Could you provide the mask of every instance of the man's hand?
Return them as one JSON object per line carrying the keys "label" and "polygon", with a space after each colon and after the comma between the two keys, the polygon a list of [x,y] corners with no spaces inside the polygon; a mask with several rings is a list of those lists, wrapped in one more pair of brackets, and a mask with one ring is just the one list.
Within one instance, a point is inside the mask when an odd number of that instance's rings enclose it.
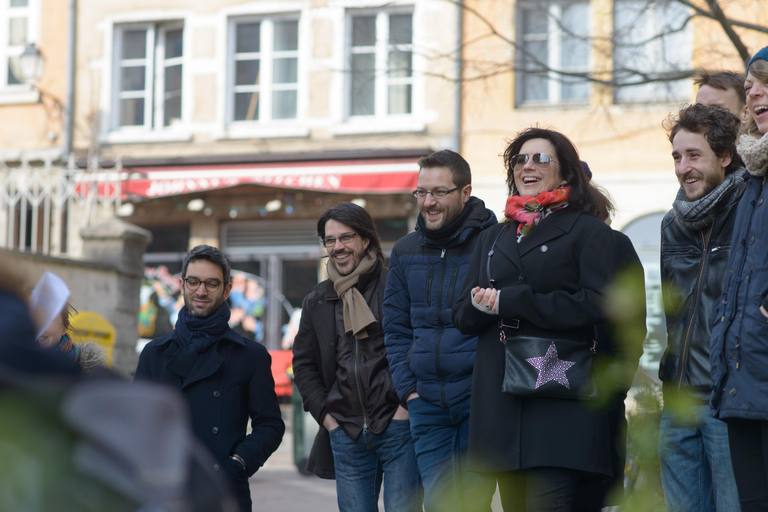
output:
{"label": "man's hand", "polygon": [[323,425],[329,432],[339,426],[338,422],[329,414],[326,414],[324,418],[323,419]]}
{"label": "man's hand", "polygon": [[408,411],[403,406],[399,405],[393,417],[394,420],[406,420],[409,418]]}
{"label": "man's hand", "polygon": [[767,320],[768,318],[768,311],[761,305],[759,309],[760,309],[760,311]]}
{"label": "man's hand", "polygon": [[415,398],[419,397],[419,395],[417,392],[413,392],[407,396],[406,401],[407,402]]}

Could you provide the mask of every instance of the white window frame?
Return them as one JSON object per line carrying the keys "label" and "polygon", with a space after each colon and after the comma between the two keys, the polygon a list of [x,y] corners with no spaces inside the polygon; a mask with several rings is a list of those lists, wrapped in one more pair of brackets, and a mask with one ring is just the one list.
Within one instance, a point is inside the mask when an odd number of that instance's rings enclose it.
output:
{"label": "white window frame", "polygon": [[[183,20],[170,22],[156,22],[126,23],[113,26],[112,73],[111,132],[118,134],[123,134],[129,137],[142,133],[169,132],[184,130],[187,123],[185,116],[185,102],[190,100],[190,92],[185,89],[186,82],[188,50],[186,31]],[[165,77],[164,70],[168,65],[182,65],[182,89],[180,121],[169,126],[163,126],[165,101],[164,100]],[[131,59],[124,62],[121,57],[123,38],[123,33],[134,30],[146,30],[146,57],[142,59]],[[130,98],[144,98],[144,125],[121,126],[121,116],[120,100]],[[121,68],[126,66],[143,64],[145,68],[145,88],[141,91],[121,91]],[[164,56],[165,36],[170,30],[183,29],[183,47],[182,56],[166,60]]]}
{"label": "white window frame", "polygon": [[[636,88],[637,94],[623,94],[624,97],[619,97],[620,93],[614,88],[613,100],[614,104],[671,103],[688,100],[691,93],[690,79],[682,79],[673,82],[644,84]],[[664,47],[673,47],[679,53],[677,57],[679,62],[670,64],[672,66],[679,65],[683,69],[689,67],[693,57],[693,34],[691,22],[685,28],[684,40],[668,41],[664,38],[656,38],[646,44],[645,55],[656,69],[643,69],[648,72],[664,71],[664,58],[669,57],[669,52],[664,51]],[[660,12],[661,4],[648,0],[643,0],[642,5],[650,10],[639,17],[646,22],[643,28],[645,32],[644,37],[649,38],[648,27],[659,27],[669,18],[669,14]],[[618,0],[614,0],[613,7],[613,21],[616,28],[617,11],[623,3]],[[633,88],[625,88],[624,91],[633,91]],[[677,4],[673,3],[669,4],[685,9]],[[673,70],[675,67],[667,67],[666,70]],[[614,63],[617,56],[614,52]],[[640,3],[630,1],[625,3]],[[615,39],[619,37],[614,34]]]}
{"label": "white window frame", "polygon": [[[416,58],[414,50],[414,43],[416,39],[416,15],[413,8],[401,8],[348,10],[346,14],[345,27],[345,69],[347,69],[344,91],[344,98],[345,118],[349,121],[368,121],[372,119],[403,120],[411,119],[417,111],[416,101],[416,88],[418,84],[416,77]],[[370,115],[353,115],[351,111],[352,101],[353,80],[351,70],[351,58],[354,53],[375,53],[375,64],[374,113]],[[373,51],[368,50],[354,49],[352,45],[352,21],[354,17],[376,15],[375,25],[377,37]],[[412,31],[410,44],[390,45],[389,40],[389,16],[408,14],[412,17]],[[389,85],[411,85],[410,97],[411,109],[410,113],[404,114],[388,114],[388,106]],[[388,71],[388,60],[389,52],[394,47],[411,52],[411,77],[390,78]]]}
{"label": "white window frame", "polygon": [[[546,5],[548,14],[547,19],[547,58],[546,65],[551,68],[564,68],[559,64],[562,60],[562,42],[564,33],[558,23],[562,18],[563,6],[569,4],[583,3],[587,5],[587,35],[592,33],[591,12],[591,4],[589,0],[560,1],[556,0],[533,1],[519,2],[516,11],[519,40],[527,39],[531,40],[538,39],[543,40],[541,36],[535,36],[525,35],[522,23],[523,17],[522,12],[527,9],[536,8]],[[547,71],[547,100],[531,100],[523,98],[522,83],[526,73],[522,71],[517,71],[515,104],[522,107],[543,105],[583,105],[589,103],[591,92],[591,88],[585,99],[562,99],[563,76],[553,71]],[[587,62],[582,71],[587,72],[592,68],[592,59],[588,52]],[[517,61],[521,62],[525,57],[518,53]],[[573,71],[578,68],[568,70]]]}
{"label": "white window frame", "polygon": [[[269,126],[283,127],[281,133],[287,136],[299,136],[308,134],[307,129],[297,129],[303,122],[303,99],[306,89],[303,73],[304,58],[303,47],[302,22],[298,14],[281,15],[235,16],[228,18],[227,29],[227,64],[226,97],[225,106],[226,110],[225,121],[229,128],[234,131],[234,139],[240,130],[243,137],[249,136],[254,128]],[[258,57],[260,78],[258,86],[235,86],[235,73],[237,57],[235,51],[237,25],[248,23],[260,23],[260,52],[252,54],[244,54],[245,56]],[[274,28],[275,22],[294,21],[298,23],[297,36],[297,50],[274,51]],[[282,90],[295,90],[297,95],[296,118],[273,119],[273,92]],[[239,92],[255,92],[259,93],[258,119],[250,120],[235,120],[235,94]],[[273,84],[273,74],[275,58],[297,58],[297,82],[285,84]]]}
{"label": "white window frame", "polygon": [[0,5],[0,104],[33,103],[37,101],[38,95],[31,86],[24,83],[14,84],[8,84],[9,74],[9,59],[19,56],[23,52],[25,45],[10,46],[9,42],[10,30],[10,18],[22,15],[27,18],[27,43],[39,42],[40,32],[40,0],[28,0],[27,7],[10,7],[10,0],[4,0]]}

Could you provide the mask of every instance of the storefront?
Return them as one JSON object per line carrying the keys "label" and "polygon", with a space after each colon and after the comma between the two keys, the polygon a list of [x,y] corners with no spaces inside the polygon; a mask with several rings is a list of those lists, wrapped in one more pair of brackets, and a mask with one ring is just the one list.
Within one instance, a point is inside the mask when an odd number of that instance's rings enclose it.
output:
{"label": "storefront", "polygon": [[151,270],[164,265],[172,275],[180,271],[182,258],[189,248],[202,243],[218,246],[227,253],[234,269],[263,288],[264,304],[258,319],[263,329],[263,340],[269,349],[280,348],[282,335],[294,308],[300,307],[302,299],[324,275],[325,253],[316,235],[316,222],[324,210],[342,201],[352,201],[364,207],[374,217],[385,254],[389,252],[394,243],[413,228],[417,204],[411,193],[416,187],[418,168],[415,161],[430,151],[391,152],[366,159],[361,156],[296,161],[139,166],[123,163],[129,177],[123,184],[123,196],[129,205],[125,219],[152,231],[153,240],[145,256],[145,263]]}

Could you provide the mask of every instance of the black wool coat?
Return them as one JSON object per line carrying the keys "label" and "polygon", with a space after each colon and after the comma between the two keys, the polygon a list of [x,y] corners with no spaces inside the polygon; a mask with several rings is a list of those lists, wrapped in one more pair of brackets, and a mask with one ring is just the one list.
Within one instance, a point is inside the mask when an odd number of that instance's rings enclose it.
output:
{"label": "black wool coat", "polygon": [[[271,358],[265,347],[252,340],[245,338],[229,328],[214,346],[195,360],[177,338],[178,333],[175,329],[166,335],[149,343],[142,351],[134,378],[163,383],[180,390],[189,404],[193,430],[218,461],[213,469],[225,474],[242,508],[246,508],[251,501],[247,478],[256,472],[279,446],[285,430],[271,372]],[[248,474],[228,458],[235,452],[245,460]],[[247,433],[248,419],[251,420],[252,431]]]}
{"label": "black wool coat", "polygon": [[[520,320],[519,330],[506,332],[508,337],[515,334],[577,340],[591,346],[595,335],[595,325],[607,322],[603,307],[604,289],[615,276],[619,264],[615,238],[609,226],[591,215],[565,208],[549,215],[518,244],[516,240],[517,223],[501,224],[485,231],[477,243],[463,289],[453,310],[453,322],[462,333],[479,335],[473,376],[469,439],[469,470],[483,472],[503,472],[544,466],[574,469],[602,475],[611,475],[611,437],[608,413],[589,407],[588,401],[542,397],[520,397],[502,392],[505,358],[505,349],[499,338],[499,316],[507,324]],[[487,314],[472,306],[470,292],[475,286],[490,287],[489,278],[494,279],[500,292],[499,315]],[[489,252],[496,238],[494,252],[488,265]]]}

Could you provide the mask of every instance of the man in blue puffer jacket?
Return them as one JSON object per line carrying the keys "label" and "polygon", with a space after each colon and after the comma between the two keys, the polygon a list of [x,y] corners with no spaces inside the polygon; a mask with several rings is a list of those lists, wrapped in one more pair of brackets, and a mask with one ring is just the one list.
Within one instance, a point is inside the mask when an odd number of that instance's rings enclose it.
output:
{"label": "man in blue puffer jacket", "polygon": [[477,340],[475,336],[462,335],[453,325],[451,309],[463,283],[476,237],[485,229],[497,223],[496,217],[480,199],[471,196],[471,174],[469,165],[458,153],[443,149],[419,160],[418,187],[414,194],[418,201],[417,230],[398,241],[392,251],[383,307],[385,340],[390,371],[400,399],[408,409],[418,464],[425,491],[425,511],[489,511],[496,485],[494,479],[466,471],[466,459],[472,374]]}

